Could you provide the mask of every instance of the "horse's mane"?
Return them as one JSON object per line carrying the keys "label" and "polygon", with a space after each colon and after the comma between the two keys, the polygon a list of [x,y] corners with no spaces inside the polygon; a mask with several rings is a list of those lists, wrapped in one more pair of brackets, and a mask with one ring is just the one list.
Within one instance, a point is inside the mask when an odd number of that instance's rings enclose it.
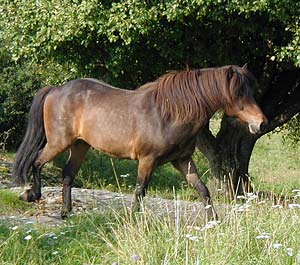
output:
{"label": "horse's mane", "polygon": [[207,121],[216,110],[233,104],[237,97],[252,93],[252,88],[256,81],[253,75],[247,69],[236,66],[226,66],[218,68],[211,68],[168,73],[159,78],[153,82],[142,86],[137,90],[148,90],[155,103],[159,106],[162,118],[165,119],[171,118],[177,121],[186,122],[197,121],[203,122]]}

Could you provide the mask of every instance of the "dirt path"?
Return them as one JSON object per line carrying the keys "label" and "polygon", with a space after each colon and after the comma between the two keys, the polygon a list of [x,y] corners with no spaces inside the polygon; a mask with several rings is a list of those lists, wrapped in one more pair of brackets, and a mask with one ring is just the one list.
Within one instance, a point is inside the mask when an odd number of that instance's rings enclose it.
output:
{"label": "dirt path", "polygon": [[[118,212],[119,211],[125,208],[130,211],[133,196],[129,194],[122,194],[100,190],[72,188],[73,208],[73,213],[78,214],[84,212],[103,212],[112,209]],[[146,196],[144,203],[145,210],[158,216],[160,215],[171,218],[175,218],[180,215],[180,219],[192,223],[201,221],[201,223],[205,221],[205,210],[203,204],[199,202],[191,202],[179,200],[170,200]],[[31,216],[21,216],[15,217],[7,216],[4,218],[16,219],[20,219],[24,222],[28,222],[49,225],[59,225],[65,222],[60,216],[60,211],[62,202],[61,197],[61,188],[55,187],[44,187],[42,190],[43,197],[38,204],[37,211]],[[21,188],[11,188],[20,192],[21,192]],[[216,206],[217,210],[220,211],[220,206]]]}
{"label": "dirt path", "polygon": [[[83,212],[88,212],[97,211],[101,212],[106,211],[110,208],[119,211],[125,208],[130,210],[132,202],[132,194],[123,194],[101,190],[72,188],[73,208],[73,212],[76,214]],[[37,223],[44,225],[59,225],[64,224],[65,221],[60,217],[60,211],[62,203],[61,194],[61,187],[44,187],[42,190],[42,197],[40,201],[37,205],[37,211],[29,215],[27,214],[15,216],[9,215],[4,215],[0,216],[2,220],[6,219],[13,220],[16,222]],[[191,202],[179,200],[170,200],[154,197],[146,196],[144,203],[145,210],[157,215],[169,216],[171,218],[175,218],[178,216],[189,222],[199,221],[201,222],[205,220],[205,210],[203,204],[200,202]],[[8,174],[0,174],[0,187],[10,189],[22,193],[22,188],[13,186]],[[10,168],[11,163],[6,161],[0,161],[0,167]],[[220,210],[220,206],[216,206],[218,213]],[[224,211],[224,205],[221,210]]]}

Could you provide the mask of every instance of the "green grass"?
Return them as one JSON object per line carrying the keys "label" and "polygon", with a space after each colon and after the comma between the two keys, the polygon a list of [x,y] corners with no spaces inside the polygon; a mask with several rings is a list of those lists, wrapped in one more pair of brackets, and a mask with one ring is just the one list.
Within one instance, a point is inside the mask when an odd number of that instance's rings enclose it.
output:
{"label": "green grass", "polygon": [[287,142],[283,142],[281,134],[274,134],[264,136],[257,142],[252,155],[249,168],[250,175],[253,179],[253,182],[257,190],[271,191],[284,194],[289,193],[294,189],[300,189],[300,146],[292,146]]}
{"label": "green grass", "polygon": [[178,265],[189,264],[299,264],[300,255],[299,251],[300,239],[300,220],[299,209],[279,208],[272,208],[270,204],[261,203],[250,198],[244,205],[231,205],[224,214],[221,222],[212,224],[210,228],[200,220],[192,225],[181,219],[180,213],[177,218],[159,217],[146,211],[132,218],[128,213],[118,212],[108,209],[106,212],[80,215],[71,218],[68,223],[60,227],[43,227],[29,225],[17,228],[6,224],[0,224],[0,258],[1,264],[88,264],[147,264],[151,265],[166,264]]}
{"label": "green grass", "polygon": [[8,190],[2,189],[0,189],[0,214],[3,215],[14,213],[23,212],[28,211],[33,208],[33,204],[24,202],[24,201],[19,200],[19,199],[16,193]]}

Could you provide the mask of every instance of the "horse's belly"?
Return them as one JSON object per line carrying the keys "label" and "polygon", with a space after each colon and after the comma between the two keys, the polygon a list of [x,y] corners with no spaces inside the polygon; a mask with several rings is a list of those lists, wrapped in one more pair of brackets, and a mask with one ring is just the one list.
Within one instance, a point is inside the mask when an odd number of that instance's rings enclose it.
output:
{"label": "horse's belly", "polygon": [[102,126],[91,126],[84,130],[81,137],[94,148],[105,153],[115,157],[121,158],[136,159],[135,155],[133,151],[133,147],[131,138],[132,138],[131,134],[127,131],[121,128],[116,128],[102,124]]}
{"label": "horse's belly", "polygon": [[111,156],[119,158],[130,159],[134,160],[137,158],[131,150],[130,146],[118,145],[118,143],[111,141],[98,145],[100,146],[93,146],[94,148],[107,154]]}

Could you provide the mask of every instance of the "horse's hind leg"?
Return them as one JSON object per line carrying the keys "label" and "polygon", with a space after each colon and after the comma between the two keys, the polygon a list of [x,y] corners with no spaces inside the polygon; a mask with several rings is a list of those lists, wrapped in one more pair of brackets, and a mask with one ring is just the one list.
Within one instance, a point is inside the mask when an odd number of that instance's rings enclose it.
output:
{"label": "horse's hind leg", "polygon": [[133,211],[139,211],[141,206],[142,198],[145,196],[147,188],[149,184],[151,174],[155,166],[155,161],[156,160],[151,157],[144,157],[146,158],[141,158],[139,161],[138,170],[138,174],[137,181],[134,194],[135,194],[135,199],[133,207]]}
{"label": "horse's hind leg", "polygon": [[172,161],[173,166],[181,172],[186,178],[189,184],[191,184],[196,190],[200,196],[201,196],[206,207],[209,219],[217,219],[217,215],[215,211],[211,200],[209,191],[205,184],[199,179],[198,173],[196,167],[192,158],[188,156],[188,158],[176,160],[177,161]]}
{"label": "horse's hind leg", "polygon": [[64,168],[63,169],[63,188],[62,195],[63,203],[61,213],[62,218],[64,218],[68,216],[72,209],[71,192],[71,187],[73,183],[75,176],[79,169],[90,146],[86,142],[79,140],[78,140],[71,146],[70,151],[70,155],[68,160]]}
{"label": "horse's hind leg", "polygon": [[33,176],[33,182],[31,188],[27,190],[22,194],[21,194],[19,198],[22,200],[30,202],[34,202],[40,199],[41,197],[41,172],[42,166],[33,166],[32,172]]}
{"label": "horse's hind leg", "polygon": [[51,160],[57,155],[63,151],[62,149],[58,149],[54,147],[51,146],[47,143],[44,148],[40,151],[38,157],[34,163],[33,168],[32,166],[33,182],[31,188],[27,190],[19,197],[20,199],[25,201],[32,202],[39,200],[41,197],[41,171],[44,164]]}

